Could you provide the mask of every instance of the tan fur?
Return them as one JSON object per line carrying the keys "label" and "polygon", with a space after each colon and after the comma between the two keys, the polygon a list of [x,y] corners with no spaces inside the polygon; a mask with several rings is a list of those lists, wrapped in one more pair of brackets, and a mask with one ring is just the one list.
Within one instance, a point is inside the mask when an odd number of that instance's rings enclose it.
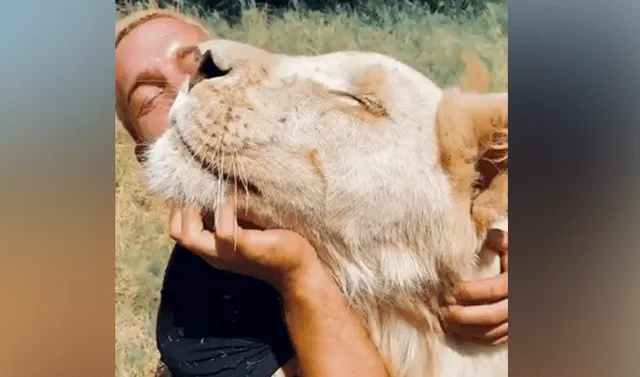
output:
{"label": "tan fur", "polygon": [[306,155],[308,163],[313,167],[313,171],[318,177],[321,182],[326,185],[327,179],[320,161],[318,157],[318,151],[314,149],[307,152]]}
{"label": "tan fur", "polygon": [[[507,215],[508,205],[508,174],[505,167],[508,159],[508,99],[506,95],[487,95],[477,94],[487,91],[489,87],[489,73],[485,65],[474,55],[466,53],[461,56],[466,65],[462,80],[461,90],[445,90],[436,117],[442,166],[449,172],[455,193],[463,211],[470,208],[478,233],[486,232],[491,225]],[[479,167],[487,163],[493,163],[498,172],[490,172]]]}
{"label": "tan fur", "polygon": [[[487,227],[507,227],[507,173],[491,174],[478,163],[487,160],[506,161],[507,129],[507,94],[483,93],[489,85],[482,78],[465,82],[462,89],[443,90],[417,71],[388,56],[362,52],[344,52],[308,57],[278,55],[232,41],[216,40],[199,45],[201,51],[210,50],[216,65],[229,74],[202,80],[190,89],[184,84],[170,112],[171,128],[153,145],[146,160],[150,188],[177,201],[196,203],[212,211],[223,199],[236,203],[238,213],[267,228],[291,228],[313,243],[321,259],[328,266],[349,302],[360,311],[378,348],[394,377],[498,377],[507,375],[507,347],[480,347],[457,344],[444,337],[439,322],[439,298],[460,280],[497,274],[495,258],[478,258]],[[479,65],[472,66],[470,76],[486,74]]]}
{"label": "tan fur", "polygon": [[489,72],[486,66],[476,55],[469,52],[465,52],[460,56],[465,65],[465,71],[463,74],[461,81],[461,90],[468,92],[485,92],[489,90],[489,81],[490,77]]}
{"label": "tan fur", "polygon": [[507,115],[508,101],[506,95],[487,95],[463,93],[456,90],[450,90],[445,92],[441,101],[436,118],[438,131],[442,166],[449,172],[456,196],[463,209],[472,208],[472,213],[478,232],[484,232],[494,222],[507,215],[507,171],[499,172],[497,176],[504,177],[493,183],[496,178],[489,179],[488,188],[478,189],[478,181],[488,178],[482,176],[477,167],[479,160],[491,152],[500,151],[499,157],[493,157],[498,162],[506,162],[508,147],[508,119]]}

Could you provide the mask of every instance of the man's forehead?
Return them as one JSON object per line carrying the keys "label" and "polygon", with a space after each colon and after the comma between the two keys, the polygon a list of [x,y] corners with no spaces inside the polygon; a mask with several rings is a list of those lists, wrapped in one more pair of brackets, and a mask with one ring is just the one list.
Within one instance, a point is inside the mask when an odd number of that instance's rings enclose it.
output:
{"label": "man's forehead", "polygon": [[204,32],[193,25],[189,24],[184,21],[172,18],[160,18],[151,20],[139,25],[121,40],[116,50],[116,61],[118,65],[130,67],[119,72],[119,76],[127,81],[131,81],[141,70],[153,68],[163,64],[170,64],[176,51],[185,46],[195,44],[207,37]]}
{"label": "man's forehead", "polygon": [[166,23],[170,20],[166,19],[160,19],[158,20],[150,20],[143,24],[138,26],[122,39],[117,49],[126,50],[133,48],[134,50],[144,54],[149,50],[153,50],[163,44],[166,44],[169,36],[173,35],[175,37],[178,28],[174,26],[172,27]]}
{"label": "man's forehead", "polygon": [[208,37],[204,31],[182,20],[166,17],[146,21],[133,29],[123,38],[118,47],[123,49],[132,48],[136,49],[142,55],[148,54],[150,50],[177,48],[179,44],[195,44]]}

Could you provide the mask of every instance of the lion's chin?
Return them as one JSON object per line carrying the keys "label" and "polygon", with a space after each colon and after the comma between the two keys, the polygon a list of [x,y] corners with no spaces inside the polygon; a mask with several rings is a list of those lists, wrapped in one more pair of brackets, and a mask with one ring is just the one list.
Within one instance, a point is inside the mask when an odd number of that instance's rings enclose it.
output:
{"label": "lion's chin", "polygon": [[226,182],[220,185],[218,180],[212,178],[210,173],[202,170],[202,166],[183,152],[178,144],[174,139],[173,130],[169,129],[149,148],[143,164],[147,186],[150,191],[181,204],[197,204],[206,211],[214,209],[221,194],[220,190],[226,190]]}
{"label": "lion's chin", "polygon": [[[148,151],[143,165],[146,174],[147,184],[150,191],[163,196],[177,203],[183,204],[198,204],[206,213],[204,219],[205,228],[209,230],[215,229],[214,211],[220,200],[228,199],[227,194],[233,190],[232,186],[226,179],[221,181],[209,171],[203,169],[202,165],[195,160],[183,150],[180,144],[175,138],[175,134],[170,129],[155,142]],[[244,229],[265,229],[266,220],[250,212],[240,208],[238,212],[238,225]]]}

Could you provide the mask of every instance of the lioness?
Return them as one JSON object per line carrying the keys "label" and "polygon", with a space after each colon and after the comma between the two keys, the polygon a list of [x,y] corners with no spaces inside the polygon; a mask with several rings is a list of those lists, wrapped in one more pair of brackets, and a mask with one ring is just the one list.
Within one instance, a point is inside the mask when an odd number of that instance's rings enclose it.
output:
{"label": "lioness", "polygon": [[507,346],[485,347],[459,344],[444,338],[440,324],[438,298],[451,291],[454,282],[498,274],[498,258],[482,255],[482,241],[490,226],[507,230],[507,170],[487,179],[477,162],[484,155],[500,161],[507,159],[508,93],[478,93],[453,89],[443,90],[422,74],[389,56],[363,52],[339,52],[316,56],[284,56],[228,40],[213,40],[199,45],[199,70],[183,84],[170,111],[170,128],[151,147],[145,162],[150,189],[182,203],[195,203],[212,212],[221,201],[233,201],[238,214],[265,228],[289,228],[308,239],[333,274],[350,303],[363,313],[371,334],[393,377],[457,376],[490,377],[507,376]]}

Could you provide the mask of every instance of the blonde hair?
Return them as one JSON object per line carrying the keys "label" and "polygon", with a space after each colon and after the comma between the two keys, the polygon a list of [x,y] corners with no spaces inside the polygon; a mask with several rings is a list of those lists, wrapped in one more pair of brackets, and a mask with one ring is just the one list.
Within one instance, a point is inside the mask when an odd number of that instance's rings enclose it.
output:
{"label": "blonde hair", "polygon": [[209,36],[211,36],[211,32],[196,20],[177,12],[163,9],[151,9],[135,12],[129,15],[116,22],[115,27],[115,47],[117,47],[120,41],[134,29],[138,26],[150,20],[161,18],[172,18],[182,21],[195,27],[202,31]]}

